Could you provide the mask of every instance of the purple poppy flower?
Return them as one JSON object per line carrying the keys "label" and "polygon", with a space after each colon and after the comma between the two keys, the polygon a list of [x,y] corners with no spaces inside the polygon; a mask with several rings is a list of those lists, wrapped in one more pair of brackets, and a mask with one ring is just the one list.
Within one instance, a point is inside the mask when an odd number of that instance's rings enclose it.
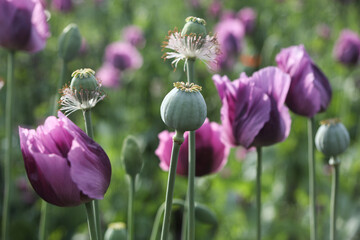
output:
{"label": "purple poppy flower", "polygon": [[214,18],[215,18],[219,16],[222,10],[222,3],[218,0],[213,0],[208,9],[208,11],[209,15],[213,17]]}
{"label": "purple poppy flower", "polygon": [[[207,118],[202,126],[195,132],[196,138],[196,165],[195,176],[201,176],[220,171],[226,163],[230,149],[230,148],[222,143],[220,139],[221,126],[213,121],[211,124]],[[160,166],[163,170],[168,171],[170,163],[171,154],[174,132],[162,131],[158,136],[160,141],[159,145],[155,152],[155,154],[160,158]],[[177,170],[177,174],[187,176],[188,174],[188,132],[184,134],[185,140],[180,149]]]}
{"label": "purple poppy flower", "polygon": [[254,29],[257,15],[255,11],[252,8],[248,7],[244,7],[246,8],[242,8],[237,14],[237,16],[245,26],[245,31],[247,34],[252,32]]}
{"label": "purple poppy flower", "polygon": [[248,149],[253,146],[257,147],[270,145],[285,140],[289,134],[290,130],[291,121],[288,109],[284,104],[285,100],[290,84],[290,76],[275,67],[267,67],[253,74],[253,77],[248,77],[243,73],[240,78],[230,82],[227,76],[214,75],[212,78],[217,88],[220,97],[222,101],[221,116],[222,124],[223,128],[222,133],[222,140],[227,144],[234,146],[241,145]]}
{"label": "purple poppy flower", "polygon": [[229,69],[235,64],[239,54],[242,49],[242,45],[245,32],[244,26],[241,21],[237,19],[228,18],[221,21],[215,26],[215,30],[220,48],[221,54],[218,55],[217,60],[218,67],[221,69]]}
{"label": "purple poppy flower", "polygon": [[356,65],[360,58],[360,38],[358,34],[348,29],[346,29],[341,32],[340,36],[335,45],[333,53],[335,58],[340,62],[346,65]]}
{"label": "purple poppy flower", "polygon": [[111,175],[111,165],[108,157],[102,148],[66,117],[60,111],[58,114],[59,118],[52,116],[48,117],[44,124],[35,129],[27,129],[19,127],[20,142],[21,150],[23,155],[26,171],[31,184],[39,196],[49,203],[59,206],[75,206],[89,201],[92,199],[102,199],[109,186]]}
{"label": "purple poppy flower", "polygon": [[136,69],[140,68],[143,62],[143,61],[142,57],[138,51],[134,46],[129,43],[123,42],[117,42],[107,46],[105,53],[105,61],[112,64],[113,66],[122,71],[129,69]]}
{"label": "purple poppy flower", "polygon": [[33,53],[42,50],[45,46],[47,38],[50,36],[49,28],[47,23],[44,8],[39,0],[0,0],[0,46],[12,50],[19,50]]}
{"label": "purple poppy flower", "polygon": [[64,12],[68,12],[72,10],[73,9],[73,5],[72,0],[53,0],[52,3],[53,8],[57,10],[57,11]]}
{"label": "purple poppy flower", "polygon": [[332,93],[331,86],[326,77],[319,68],[315,65],[310,57],[305,50],[304,45],[294,46],[283,49],[281,51],[275,58],[279,68],[290,75],[291,79],[291,83],[288,95],[286,99],[286,103],[291,110],[295,113],[303,116],[312,117],[319,112],[325,111],[330,102]]}
{"label": "purple poppy flower", "polygon": [[143,33],[143,31],[138,27],[134,25],[130,26],[129,26],[123,29],[123,33],[122,34],[125,41],[131,44],[136,47],[141,48],[143,48],[145,44],[145,39]]}
{"label": "purple poppy flower", "polygon": [[112,65],[108,63],[104,63],[104,65],[96,72],[96,76],[99,80],[103,86],[111,88],[117,88],[119,87],[121,83],[120,81],[121,75],[121,71]]}

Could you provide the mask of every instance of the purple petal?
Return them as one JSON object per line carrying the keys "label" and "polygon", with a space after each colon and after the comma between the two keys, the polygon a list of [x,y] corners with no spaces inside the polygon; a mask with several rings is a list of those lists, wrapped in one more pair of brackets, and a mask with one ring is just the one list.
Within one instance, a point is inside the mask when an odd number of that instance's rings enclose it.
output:
{"label": "purple petal", "polygon": [[96,199],[102,199],[108,188],[110,183],[111,175],[111,168],[109,159],[106,154],[100,146],[96,144],[89,145],[84,139],[79,138],[75,138],[72,144],[72,148],[68,154],[68,159],[71,165],[70,171],[71,177],[81,191],[85,194],[91,198]]}

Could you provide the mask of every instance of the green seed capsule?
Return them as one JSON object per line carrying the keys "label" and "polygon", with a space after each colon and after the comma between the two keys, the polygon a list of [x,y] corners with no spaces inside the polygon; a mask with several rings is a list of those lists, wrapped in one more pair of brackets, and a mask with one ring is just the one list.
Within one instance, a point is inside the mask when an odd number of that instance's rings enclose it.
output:
{"label": "green seed capsule", "polygon": [[316,134],[315,138],[315,142],[317,149],[327,156],[332,157],[337,156],[346,150],[349,145],[350,141],[349,133],[343,124],[337,119],[330,119],[321,122],[321,125]]}
{"label": "green seed capsule", "polygon": [[68,62],[75,58],[77,55],[81,47],[82,39],[80,32],[76,24],[69,24],[63,31],[60,36],[59,38],[58,47],[58,51],[60,58],[64,59],[64,61]]}
{"label": "green seed capsule", "polygon": [[143,160],[140,148],[134,136],[128,136],[125,140],[123,144],[121,159],[122,162],[124,167],[127,174],[133,177],[140,173],[141,170],[143,165]]}
{"label": "green seed capsule", "polygon": [[205,28],[206,23],[204,19],[199,18],[190,16],[191,17],[186,18],[186,23],[183,28],[181,34],[182,36],[186,36],[193,35],[204,37],[207,35],[206,26]]}
{"label": "green seed capsule", "polygon": [[111,223],[105,233],[105,235],[104,240],[126,240],[127,238],[127,233],[125,224],[121,222],[114,222],[116,223]]}
{"label": "green seed capsule", "polygon": [[95,76],[95,71],[89,68],[84,68],[86,69],[79,69],[73,72],[71,76],[73,77],[71,81],[70,88],[77,91],[77,92],[84,91],[95,91],[97,90],[99,86],[99,82],[97,80]]}
{"label": "green seed capsule", "polygon": [[216,215],[213,211],[206,206],[202,204],[196,202],[195,205],[195,216],[198,221],[208,224],[216,226],[218,223]]}
{"label": "green seed capsule", "polygon": [[192,83],[192,84],[185,83],[181,82],[176,82],[178,83],[174,83],[175,88],[170,91],[165,97],[161,105],[160,111],[163,122],[169,127],[181,132],[189,131],[193,131],[201,127],[205,120],[207,113],[207,109],[205,101],[201,93],[200,94],[201,87]]}

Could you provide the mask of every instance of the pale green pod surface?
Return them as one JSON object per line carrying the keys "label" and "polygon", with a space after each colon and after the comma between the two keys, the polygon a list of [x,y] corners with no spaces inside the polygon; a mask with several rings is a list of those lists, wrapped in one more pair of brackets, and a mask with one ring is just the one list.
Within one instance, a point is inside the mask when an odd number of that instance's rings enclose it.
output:
{"label": "pale green pod surface", "polygon": [[134,136],[128,136],[125,140],[123,144],[122,151],[121,160],[125,170],[127,174],[133,177],[140,173],[141,170],[143,165],[143,160],[140,148]]}
{"label": "pale green pod surface", "polygon": [[160,110],[162,119],[165,124],[169,127],[181,132],[189,131],[193,131],[201,127],[205,120],[207,115],[207,109],[205,101],[202,95],[199,90],[202,87],[198,86],[199,85],[179,83],[180,82],[173,84],[177,86],[167,94],[162,102]]}
{"label": "pale green pod surface", "polygon": [[114,222],[116,223],[111,223],[105,233],[104,240],[126,240],[127,238],[127,233],[125,224],[121,222]]}
{"label": "pale green pod surface", "polygon": [[195,205],[195,216],[197,220],[203,223],[213,225],[217,225],[218,223],[216,215],[213,211],[206,206],[202,204],[196,202]]}
{"label": "pale green pod surface", "polygon": [[191,17],[186,18],[186,23],[183,28],[181,34],[183,36],[187,36],[195,34],[197,36],[205,37],[207,35],[206,26],[205,28],[206,23],[205,20],[200,18],[194,17],[191,16]]}
{"label": "pale green pod surface", "polygon": [[99,86],[99,82],[97,80],[95,76],[95,72],[91,69],[87,68],[83,69],[79,69],[75,71],[72,73],[72,77],[73,77],[70,84],[70,88],[79,92],[82,91],[95,91],[97,90]]}
{"label": "pale green pod surface", "polygon": [[58,51],[60,58],[64,59],[66,62],[70,61],[76,57],[81,47],[82,39],[80,32],[76,24],[69,24],[63,31],[60,36],[59,38],[58,45]]}
{"label": "pale green pod surface", "polygon": [[331,119],[322,122],[322,124],[318,130],[315,137],[315,142],[317,149],[325,155],[330,157],[336,156],[342,153],[346,150],[350,143],[350,137],[348,132],[344,125],[338,120]]}

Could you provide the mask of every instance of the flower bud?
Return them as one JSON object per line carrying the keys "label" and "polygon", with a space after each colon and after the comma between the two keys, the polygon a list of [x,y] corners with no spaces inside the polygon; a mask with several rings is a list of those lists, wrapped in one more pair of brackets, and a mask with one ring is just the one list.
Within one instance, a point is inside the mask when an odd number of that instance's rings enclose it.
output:
{"label": "flower bud", "polygon": [[330,119],[321,122],[321,125],[316,134],[315,138],[315,142],[317,149],[327,156],[332,157],[336,156],[344,152],[349,145],[350,141],[349,133],[343,124],[337,119]]}
{"label": "flower bud", "polygon": [[95,91],[97,90],[99,86],[99,82],[97,80],[95,76],[95,71],[89,68],[84,68],[86,69],[79,69],[73,72],[71,76],[73,77],[71,81],[70,88],[77,91],[77,92],[86,91]]}
{"label": "flower bud", "polygon": [[134,137],[130,135],[125,140],[123,144],[122,151],[121,161],[122,161],[126,173],[132,177],[134,177],[138,174],[139,174],[143,165],[143,159],[142,157],[140,148],[135,138],[136,137]]}
{"label": "flower bud", "polygon": [[199,221],[203,222],[203,223],[212,225],[216,226],[218,223],[217,218],[214,212],[206,206],[202,204],[196,202],[195,205],[195,218]]}
{"label": "flower bud", "polygon": [[125,224],[121,222],[117,222],[109,224],[107,231],[106,229],[104,240],[126,240],[127,238],[127,233]]}
{"label": "flower bud", "polygon": [[197,37],[200,36],[204,38],[207,34],[206,27],[205,28],[206,23],[207,22],[203,19],[191,16],[186,18],[186,23],[183,28],[181,34],[183,36],[196,35]]}
{"label": "flower bud", "polygon": [[173,83],[175,87],[167,94],[162,102],[160,110],[162,119],[165,124],[169,127],[181,132],[189,131],[193,131],[201,127],[204,122],[206,118],[207,113],[207,109],[205,101],[201,93],[200,94],[201,87],[195,84],[191,83],[191,84],[180,82]]}
{"label": "flower bud", "polygon": [[68,62],[75,58],[79,51],[81,47],[82,39],[80,32],[77,26],[78,25],[71,23],[73,24],[70,24],[64,29],[59,38],[58,45],[58,51],[59,55],[64,61]]}

